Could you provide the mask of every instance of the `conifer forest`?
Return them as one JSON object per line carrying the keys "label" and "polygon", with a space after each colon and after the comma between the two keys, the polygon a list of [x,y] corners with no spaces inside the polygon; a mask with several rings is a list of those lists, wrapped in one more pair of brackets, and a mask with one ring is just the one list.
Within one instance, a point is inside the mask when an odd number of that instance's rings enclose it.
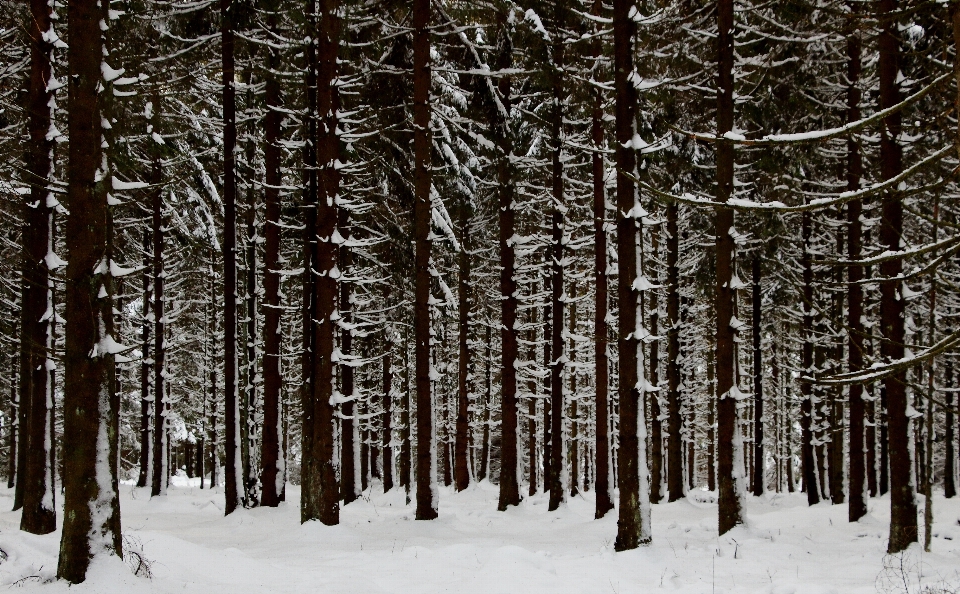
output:
{"label": "conifer forest", "polygon": [[0,586],[55,592],[647,593],[663,588],[691,594],[960,594],[960,501],[957,497],[960,356],[960,0],[0,0],[0,474]]}

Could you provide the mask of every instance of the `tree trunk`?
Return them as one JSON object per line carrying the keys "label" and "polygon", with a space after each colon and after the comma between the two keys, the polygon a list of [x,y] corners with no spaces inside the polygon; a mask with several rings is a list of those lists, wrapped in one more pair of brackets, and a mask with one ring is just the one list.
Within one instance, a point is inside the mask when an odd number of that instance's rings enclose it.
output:
{"label": "tree trunk", "polygon": [[458,399],[456,424],[454,477],[457,491],[463,491],[469,486],[470,476],[468,465],[469,437],[470,430],[468,413],[469,405],[468,377],[470,366],[469,334],[470,326],[470,301],[471,265],[469,249],[470,228],[472,211],[470,199],[465,199],[461,205],[460,214],[461,249],[458,255],[459,287],[458,330],[459,362],[458,371]]}
{"label": "tree trunk", "polygon": [[[265,96],[267,112],[264,119],[265,213],[264,231],[265,247],[263,268],[264,306],[263,403],[263,423],[261,449],[261,505],[277,507],[283,486],[283,457],[281,449],[281,394],[282,390],[280,328],[281,320],[280,273],[280,201],[279,190],[282,181],[280,167],[282,157],[280,145],[282,120],[280,80],[272,73],[279,65],[278,49],[270,47],[268,51]],[[276,14],[270,11],[267,15],[271,32],[276,30]]]}
{"label": "tree trunk", "polygon": [[[224,215],[223,251],[224,265],[224,374],[225,406],[224,416],[225,432],[225,515],[230,515],[242,502],[239,401],[237,375],[237,280],[236,249],[236,134],[235,62],[232,0],[220,0],[221,18],[221,41],[223,124],[223,193]],[[161,451],[156,451],[155,456],[162,456]],[[159,390],[155,388],[155,394],[161,394]]]}
{"label": "tree trunk", "polygon": [[[165,356],[164,303],[163,286],[165,277],[163,255],[164,242],[163,229],[163,211],[162,188],[159,184],[160,164],[155,158],[153,165],[153,174],[158,177],[152,190],[152,280],[153,284],[154,360],[153,368],[154,376],[154,408],[153,417],[154,425],[152,433],[154,453],[166,452],[168,439],[166,419]],[[157,496],[166,494],[167,477],[169,473],[166,455],[153,455],[153,461],[151,488],[151,496]],[[154,108],[158,113],[160,109],[159,102]],[[154,99],[158,102],[158,93],[154,93]]]}
{"label": "tree trunk", "polygon": [[[888,553],[893,554],[904,550],[918,538],[917,513],[912,475],[911,438],[911,421],[907,413],[908,404],[905,371],[900,371],[885,378],[882,382],[886,392],[890,474],[891,516]],[[883,339],[881,352],[885,362],[894,362],[904,358],[904,302],[902,298],[902,283],[898,278],[903,272],[902,258],[893,258],[880,263],[881,284],[880,322]],[[879,69],[880,109],[889,108],[900,102],[899,82],[899,34],[896,27],[897,0],[880,0],[879,6],[882,29],[879,38]],[[902,173],[902,150],[898,140],[901,130],[901,115],[899,111],[884,118],[881,130],[880,148],[881,176],[884,181],[893,178]],[[903,209],[902,198],[896,190],[883,193],[879,243],[892,253],[900,251],[903,224]]]}
{"label": "tree trunk", "polygon": [[383,452],[382,465],[383,487],[385,493],[390,491],[394,486],[394,451],[392,439],[393,428],[392,423],[392,411],[394,395],[393,386],[393,371],[392,362],[393,340],[393,327],[387,326],[387,337],[385,343],[386,353],[383,362],[383,407],[382,442]]}
{"label": "tree trunk", "polygon": [[753,494],[758,497],[764,494],[765,486],[764,427],[763,376],[761,343],[762,325],[761,263],[759,253],[752,260],[752,275],[753,279],[752,288],[753,361],[754,399],[754,455]]}
{"label": "tree trunk", "polygon": [[142,247],[144,255],[143,262],[144,269],[141,320],[141,329],[142,357],[140,369],[141,391],[140,442],[138,487],[145,487],[151,484],[152,470],[152,429],[151,390],[150,372],[152,364],[150,342],[151,336],[152,292],[153,288],[152,277],[152,265],[150,261],[152,233],[144,229],[142,239]]}
{"label": "tree trunk", "polygon": [[[866,476],[864,436],[865,404],[863,398],[864,391],[862,384],[851,384],[849,388],[849,491],[848,518],[851,523],[857,521],[867,513],[865,482]],[[863,277],[863,269],[859,266],[849,266],[848,270],[848,372],[855,373],[863,368],[864,330],[862,321],[863,311],[863,291],[860,282]],[[861,94],[859,86],[861,70],[861,40],[858,32],[854,29],[848,34],[847,45],[847,122],[859,121]],[[861,259],[862,231],[862,201],[855,200],[848,203],[847,208],[848,233],[847,238],[847,260],[854,261]],[[847,143],[847,190],[853,192],[859,190],[862,174],[862,158],[857,140],[851,137]],[[851,3],[851,9],[857,15],[858,3]]]}
{"label": "tree trunk", "polygon": [[431,201],[431,144],[429,95],[431,78],[430,55],[430,32],[428,28],[432,6],[430,0],[414,0],[412,20],[413,30],[413,67],[414,189],[415,292],[414,311],[417,423],[416,479],[417,483],[416,520],[430,520],[438,517],[435,413],[431,394],[430,295],[430,235],[432,206]]}
{"label": "tree trunk", "polygon": [[[607,350],[609,329],[607,321],[608,277],[607,263],[606,204],[606,193],[604,177],[604,162],[601,150],[604,146],[603,113],[603,98],[599,89],[594,89],[591,125],[593,147],[592,160],[594,247],[594,270],[595,292],[594,323],[595,388],[595,485],[596,497],[595,518],[600,519],[613,509],[613,505],[610,481],[608,415],[609,360]],[[602,4],[602,0],[594,0],[593,13],[598,17]],[[594,48],[594,55],[599,56],[601,52],[599,38]]]}
{"label": "tree trunk", "polygon": [[680,355],[680,305],[678,260],[679,252],[678,205],[673,202],[666,206],[667,222],[666,234],[668,291],[667,296],[667,383],[668,441],[667,462],[668,472],[667,483],[670,503],[684,498],[683,477],[683,452],[680,392],[681,374],[679,359]]}
{"label": "tree trunk", "polygon": [[310,323],[312,329],[311,380],[305,425],[303,452],[309,452],[309,469],[302,488],[301,521],[318,520],[326,525],[338,525],[340,492],[335,459],[335,421],[333,400],[335,375],[333,359],[335,330],[333,315],[337,308],[339,270],[338,266],[337,211],[334,198],[339,193],[339,175],[332,165],[339,155],[339,140],[336,136],[336,116],[339,106],[338,87],[332,84],[338,75],[337,63],[341,25],[338,0],[328,0],[320,3],[320,18],[317,37],[316,52],[308,51],[308,94],[315,94],[315,104],[309,96],[307,102],[317,106],[308,124],[309,133],[316,138],[316,152],[307,153],[308,167],[316,171],[315,194],[310,195],[315,212],[311,226],[315,232],[314,271],[312,292],[313,306]]}
{"label": "tree trunk", "polygon": [[707,458],[708,490],[712,492],[716,490],[716,433],[715,429],[716,425],[716,406],[715,389],[716,385],[715,374],[715,348],[709,348],[707,355],[708,415],[707,450]]}
{"label": "tree trunk", "polygon": [[[955,432],[954,391],[948,391],[946,395],[945,428],[944,479],[944,496],[949,499],[956,496],[956,467]],[[948,358],[944,361],[945,371],[945,386],[950,390],[954,388],[954,373],[952,361]]]}
{"label": "tree trunk", "polygon": [[55,140],[52,136],[54,94],[48,88],[53,75],[52,62],[54,46],[47,33],[53,31],[52,6],[42,0],[31,0],[30,41],[31,67],[28,98],[29,134],[26,169],[30,187],[29,201],[23,211],[22,241],[23,259],[21,296],[20,377],[20,425],[23,439],[20,445],[19,471],[14,509],[22,505],[21,530],[36,534],[48,534],[56,529],[52,458],[54,445],[52,424],[54,388],[54,332],[55,318],[52,280],[48,272],[60,265],[53,253],[55,199],[51,185]]}
{"label": "tree trunk", "polygon": [[67,265],[65,289],[66,319],[64,402],[64,521],[57,573],[58,578],[74,583],[82,582],[93,557],[104,553],[122,555],[116,458],[119,422],[119,403],[113,396],[111,381],[115,350],[112,335],[112,285],[110,281],[107,194],[110,175],[98,176],[102,154],[101,114],[98,93],[102,83],[101,64],[111,59],[105,53],[100,25],[105,22],[105,8],[93,0],[78,0],[68,5],[68,24],[72,39],[68,52],[70,110],[69,114],[68,215],[66,225]]}
{"label": "tree trunk", "polygon": [[617,551],[629,550],[651,542],[648,489],[644,479],[647,472],[645,450],[645,423],[640,414],[642,393],[638,386],[642,361],[641,337],[637,335],[638,293],[633,284],[637,276],[637,250],[638,222],[643,213],[638,201],[634,181],[627,175],[635,173],[635,157],[633,149],[625,146],[634,137],[637,106],[636,91],[632,83],[634,45],[637,27],[630,14],[631,0],[613,0],[614,53],[616,106],[617,217],[617,249],[619,265],[619,321],[618,336],[619,358],[619,434],[618,467],[620,494],[618,529],[615,545]]}
{"label": "tree trunk", "polygon": [[[663,425],[661,419],[662,414],[660,390],[649,393],[649,404],[651,435],[650,441],[651,451],[651,474],[650,497],[651,503],[658,504],[666,494],[665,489],[664,478]],[[650,370],[651,384],[659,389],[661,382],[659,371],[660,363],[660,356],[659,339],[650,345]],[[653,291],[650,297],[650,333],[657,336],[660,331],[659,300],[658,291]],[[651,235],[651,244],[654,260],[658,259],[659,245],[659,229],[653,228]],[[666,326],[669,333],[669,318]]]}
{"label": "tree trunk", "polygon": [[[715,290],[717,325],[716,354],[718,436],[717,434],[719,499],[719,531],[721,535],[743,522],[743,509],[742,468],[737,468],[737,447],[742,458],[742,438],[739,434],[737,403],[734,392],[737,382],[735,347],[736,331],[730,324],[734,315],[735,289],[730,286],[734,272],[735,243],[731,233],[734,223],[734,210],[720,206],[716,212],[716,285]],[[718,41],[717,137],[721,137],[733,129],[734,119],[733,78],[734,48],[734,0],[717,0]],[[726,203],[733,195],[735,147],[731,141],[717,141],[716,152],[717,202]]]}
{"label": "tree trunk", "polygon": [[[499,100],[503,108],[501,116],[493,120],[494,134],[500,150],[496,164],[498,185],[497,192],[499,207],[499,240],[501,312],[501,425],[499,496],[498,507],[500,511],[519,504],[521,499],[518,477],[519,466],[517,388],[515,363],[518,355],[516,322],[517,318],[517,289],[515,277],[515,247],[512,242],[515,232],[512,129],[506,116],[511,108],[512,96],[512,82],[510,77],[501,77],[498,84]],[[496,66],[501,69],[511,68],[513,64],[512,25],[502,21]]]}
{"label": "tree trunk", "polygon": [[[816,471],[813,430],[813,416],[814,412],[812,386],[810,382],[802,381],[800,386],[802,398],[801,405],[801,466],[803,485],[809,505],[814,505],[820,502],[820,490]],[[802,302],[803,308],[803,327],[802,364],[803,373],[812,374],[813,366],[813,274],[810,249],[811,235],[811,217],[808,211],[803,211],[802,219],[803,252],[801,258],[803,290]]]}
{"label": "tree trunk", "polygon": [[[345,505],[354,502],[360,495],[362,457],[358,441],[359,425],[356,419],[359,408],[355,386],[354,369],[348,362],[338,364],[341,386],[341,396],[347,400],[341,404],[340,431],[340,497]],[[348,282],[338,282],[339,292],[339,314],[345,325],[340,328],[340,352],[347,357],[352,356],[353,346],[351,325],[353,320],[352,287]],[[352,254],[350,248],[342,244],[339,250],[339,262],[340,274],[349,274],[352,264]],[[349,223],[349,213],[341,207],[338,211],[338,231],[347,231]],[[331,170],[324,177],[335,175]],[[326,194],[330,197],[337,194]]]}
{"label": "tree trunk", "polygon": [[11,356],[10,379],[10,407],[9,418],[10,428],[7,439],[8,455],[8,462],[7,489],[13,489],[18,481],[18,474],[19,470],[18,461],[18,452],[17,448],[20,430],[19,421],[19,394],[18,390],[19,386],[15,380],[18,376],[16,357]]}

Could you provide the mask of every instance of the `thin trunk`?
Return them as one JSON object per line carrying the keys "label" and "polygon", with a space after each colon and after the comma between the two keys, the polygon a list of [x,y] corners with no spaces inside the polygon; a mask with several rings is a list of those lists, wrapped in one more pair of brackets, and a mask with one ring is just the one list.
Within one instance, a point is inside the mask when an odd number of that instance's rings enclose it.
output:
{"label": "thin trunk", "polygon": [[[592,154],[593,210],[594,236],[594,270],[595,292],[594,325],[595,387],[596,391],[595,408],[595,484],[596,498],[595,519],[601,519],[613,508],[610,480],[608,396],[609,376],[607,307],[608,289],[606,215],[606,193],[604,177],[604,162],[601,150],[604,146],[603,113],[603,97],[598,88],[594,92],[591,127],[594,150]],[[597,17],[602,6],[602,0],[594,0],[593,12]],[[602,51],[598,40],[593,53],[598,56]]]}
{"label": "thin trunk", "polygon": [[[500,511],[519,504],[521,499],[518,477],[519,461],[516,370],[515,365],[518,355],[516,328],[517,310],[517,289],[515,277],[515,221],[513,171],[512,159],[513,155],[512,136],[510,122],[501,117],[494,121],[496,139],[499,145],[500,154],[496,164],[498,185],[497,189],[499,208],[499,237],[501,316],[501,422],[499,498],[498,507]],[[501,33],[497,66],[501,68],[511,68],[513,64],[513,53],[511,24],[501,23]],[[499,100],[508,115],[512,99],[512,81],[510,77],[502,77],[498,83]]]}
{"label": "thin trunk", "polygon": [[431,0],[414,0],[412,15],[413,37],[413,103],[414,151],[414,190],[415,291],[414,310],[417,428],[416,472],[417,494],[416,520],[432,520],[438,516],[435,412],[431,395],[430,294],[430,257],[431,245],[429,237],[431,225],[431,156],[430,107],[429,101],[431,76],[430,57],[430,31],[428,27],[431,10]]}
{"label": "thin trunk", "polygon": [[383,487],[385,493],[391,490],[394,486],[394,450],[392,438],[393,429],[392,422],[394,392],[393,387],[393,369],[392,365],[393,335],[394,330],[388,326],[386,330],[388,334],[385,345],[386,351],[383,363],[383,405],[382,442],[383,452],[382,465]]}
{"label": "thin trunk", "polygon": [[[224,229],[223,237],[224,323],[225,459],[225,515],[229,515],[240,506],[242,499],[239,404],[237,374],[237,331],[236,194],[236,149],[235,44],[233,25],[233,0],[220,0],[221,20],[221,49],[223,121],[223,183]],[[155,456],[162,456],[161,451],[157,449]],[[155,388],[155,394],[161,394],[160,388]]]}
{"label": "thin trunk", "polygon": [[[338,364],[341,384],[340,388],[341,396],[347,400],[341,404],[340,427],[340,496],[345,506],[359,498],[363,474],[361,468],[363,459],[359,442],[359,425],[357,421],[359,405],[356,392],[354,369],[351,365]],[[352,286],[347,282],[339,282],[339,314],[344,323],[340,330],[340,351],[345,358],[353,355],[353,337],[351,328],[353,319]],[[339,252],[339,266],[340,274],[349,274],[352,266],[352,251],[345,245],[341,245]],[[349,224],[349,214],[345,208],[338,210],[338,232],[346,232]],[[332,172],[325,175],[328,179]],[[322,236],[322,227],[318,225]]]}
{"label": "thin trunk", "polygon": [[[857,521],[867,513],[865,484],[866,474],[864,443],[865,405],[863,398],[864,390],[862,384],[851,384],[849,388],[849,491],[848,518],[851,523]],[[860,282],[863,277],[863,269],[859,266],[849,266],[848,270],[848,287],[847,291],[848,307],[848,371],[853,374],[863,368],[864,330],[862,321],[863,311],[863,292]],[[858,32],[854,29],[849,35],[847,41],[847,122],[854,122],[861,118],[860,103],[862,94],[859,85],[861,70],[861,57],[862,43]],[[862,200],[848,202],[847,209],[848,234],[847,239],[847,260],[854,261],[861,259],[862,231]],[[862,174],[862,157],[857,139],[849,138],[847,145],[847,190],[853,192],[859,190]],[[858,9],[858,3],[850,3],[855,16]]]}
{"label": "thin trunk", "polygon": [[469,486],[470,476],[468,465],[469,437],[470,430],[469,421],[469,401],[468,378],[470,367],[469,333],[470,327],[470,304],[471,262],[469,250],[470,220],[472,213],[471,200],[465,199],[461,205],[460,213],[461,249],[458,255],[459,284],[458,333],[459,356],[458,361],[458,382],[454,472],[457,491],[462,491]]}
{"label": "thin trunk", "polygon": [[680,364],[680,305],[678,260],[679,254],[678,205],[674,202],[667,205],[666,243],[667,251],[667,280],[668,284],[667,297],[667,381],[668,445],[667,449],[668,467],[667,483],[670,503],[684,498],[683,477],[683,452],[680,392],[681,375]]}
{"label": "thin trunk", "polygon": [[[664,471],[663,431],[660,390],[649,393],[649,412],[651,431],[650,445],[651,449],[651,474],[650,497],[651,503],[658,504],[665,495]],[[650,370],[651,384],[655,387],[659,387],[661,383],[660,374],[660,341],[656,340],[650,346]],[[657,336],[660,331],[659,300],[658,291],[652,291],[650,298],[650,333]],[[653,227],[651,235],[651,245],[654,259],[658,259],[659,243],[659,229]],[[670,323],[668,318],[667,323],[668,333]],[[668,346],[668,371],[669,369],[669,350]]]}
{"label": "thin trunk", "polygon": [[758,497],[764,494],[765,486],[764,429],[763,374],[761,344],[762,328],[762,321],[761,264],[759,255],[755,255],[752,262],[752,274],[753,278],[752,289],[753,363],[754,397],[754,455],[753,494]]}
{"label": "thin trunk", "polygon": [[43,0],[30,0],[31,17],[29,30],[31,63],[28,100],[29,136],[26,167],[30,190],[23,212],[22,241],[23,249],[20,324],[20,407],[19,418],[21,433],[14,509],[23,508],[20,526],[22,530],[36,534],[48,534],[56,528],[56,508],[53,497],[52,436],[54,349],[54,333],[55,317],[51,271],[60,265],[53,253],[55,198],[51,188],[55,140],[49,133],[53,130],[54,94],[48,87],[54,72],[52,65],[54,45],[52,6]]}
{"label": "thin trunk", "polygon": [[[282,181],[280,167],[282,157],[280,144],[282,120],[280,80],[272,72],[279,67],[279,50],[269,47],[268,52],[265,95],[267,113],[264,119],[265,214],[264,229],[265,247],[263,269],[264,307],[263,400],[263,423],[261,447],[261,505],[275,507],[279,504],[279,496],[283,489],[283,458],[281,448],[281,394],[282,390],[281,363],[280,230],[280,186]],[[270,11],[267,15],[271,32],[276,30],[276,13]]]}
{"label": "thin trunk", "polygon": [[399,480],[406,493],[406,503],[410,504],[411,478],[411,461],[412,453],[410,417],[411,407],[411,375],[407,337],[405,334],[402,344],[404,359],[404,371],[405,385],[402,399],[401,420],[401,438],[399,468]]}
{"label": "thin trunk", "polygon": [[492,363],[491,328],[489,322],[486,326],[486,332],[485,343],[487,346],[485,360],[485,391],[481,405],[483,409],[483,423],[480,468],[478,480],[486,480],[489,469],[490,441],[490,414],[492,399]]}
{"label": "thin trunk", "polygon": [[[811,236],[811,216],[807,210],[802,215],[802,224],[803,252],[801,258],[802,271],[803,338],[801,366],[804,373],[812,373],[814,348],[813,339],[813,273],[810,250]],[[803,487],[807,495],[808,505],[814,505],[820,502],[820,491],[816,470],[813,429],[813,385],[809,382],[801,382],[801,462]]]}
{"label": "thin trunk", "polygon": [[144,258],[143,286],[141,320],[141,339],[142,349],[141,372],[140,451],[139,455],[140,469],[137,486],[146,487],[151,483],[152,449],[151,381],[150,383],[151,357],[150,341],[151,337],[152,291],[153,285],[151,277],[152,267],[150,263],[151,247],[151,233],[144,229],[142,238]]}
{"label": "thin trunk", "polygon": [[[556,510],[566,497],[565,472],[565,443],[563,431],[564,399],[564,378],[566,356],[564,341],[564,242],[565,226],[564,171],[562,159],[563,107],[563,39],[557,32],[551,50],[552,106],[550,124],[550,141],[552,156],[552,195],[551,214],[552,234],[550,250],[551,295],[553,323],[552,330],[552,357],[548,363],[551,374],[551,406],[552,414],[551,470],[549,476],[549,488],[550,492],[549,511]],[[554,1],[554,6],[557,30],[562,27],[563,15],[560,1]]]}
{"label": "thin trunk", "polygon": [[716,490],[716,433],[715,429],[716,425],[715,411],[716,407],[715,388],[716,384],[715,379],[715,349],[710,348],[707,354],[708,412],[707,453],[708,490],[712,492]]}
{"label": "thin trunk", "polygon": [[[165,401],[166,391],[165,387],[164,300],[164,271],[163,252],[164,244],[162,187],[158,184],[152,189],[152,262],[154,342],[154,362],[153,366],[154,376],[153,449],[154,453],[166,452],[168,438],[166,422]],[[153,461],[151,488],[151,497],[166,494],[166,478],[168,473],[166,456],[154,454]],[[160,177],[160,162],[155,159],[153,165],[153,176]],[[158,93],[154,93],[154,99],[158,102]],[[160,105],[156,104],[155,109],[159,112]]]}

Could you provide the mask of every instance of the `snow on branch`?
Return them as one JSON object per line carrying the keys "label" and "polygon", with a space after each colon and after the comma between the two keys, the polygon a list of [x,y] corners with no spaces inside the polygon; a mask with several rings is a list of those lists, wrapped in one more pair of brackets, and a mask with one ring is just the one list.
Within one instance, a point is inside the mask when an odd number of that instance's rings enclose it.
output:
{"label": "snow on branch", "polygon": [[[879,121],[907,107],[920,100],[943,82],[955,78],[955,73],[949,72],[942,75],[916,93],[888,108],[879,111],[870,116],[842,126],[828,129],[796,133],[766,135],[759,139],[747,139],[740,134],[728,132],[723,135],[722,140],[736,144],[751,146],[766,146],[780,144],[793,144],[805,142],[828,140],[858,131],[869,125]],[[693,132],[671,127],[675,131],[694,139],[707,142],[715,142],[722,139],[713,134]]]}

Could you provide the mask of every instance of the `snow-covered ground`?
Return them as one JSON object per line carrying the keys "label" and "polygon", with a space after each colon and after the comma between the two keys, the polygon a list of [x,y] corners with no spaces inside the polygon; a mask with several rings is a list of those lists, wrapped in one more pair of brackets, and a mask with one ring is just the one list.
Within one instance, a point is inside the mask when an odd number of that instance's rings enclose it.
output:
{"label": "snow-covered ground", "polygon": [[[572,500],[557,512],[547,512],[547,498],[539,495],[504,513],[496,511],[497,487],[485,482],[459,494],[441,488],[440,519],[428,522],[416,522],[402,492],[370,495],[342,509],[339,527],[299,523],[299,487],[288,487],[287,500],[279,509],[254,509],[222,517],[222,492],[197,489],[195,481],[178,480],[165,497],[150,499],[148,490],[122,486],[122,521],[127,548],[142,551],[152,577],[137,577],[117,560],[97,563],[84,585],[70,587],[62,583],[42,584],[54,577],[60,533],[37,537],[19,531],[19,512],[0,512],[0,547],[8,556],[0,564],[0,589],[14,585],[41,591],[110,594],[150,592],[214,594],[361,593],[590,593],[626,594],[664,590],[694,594],[753,593],[786,594],[904,592],[903,577],[915,593],[918,581],[932,586],[944,580],[960,591],[960,501],[935,498],[936,534],[930,555],[915,547],[902,559],[886,559],[886,564],[907,569],[884,569],[889,500],[871,500],[869,516],[853,526],[846,521],[847,507],[824,504],[808,509],[801,494],[748,498],[749,525],[717,538],[716,507],[708,493],[698,491],[685,501],[653,506],[653,546],[620,554],[613,551],[617,513],[594,521],[592,492]],[[10,510],[13,491],[0,490],[0,509]]]}

